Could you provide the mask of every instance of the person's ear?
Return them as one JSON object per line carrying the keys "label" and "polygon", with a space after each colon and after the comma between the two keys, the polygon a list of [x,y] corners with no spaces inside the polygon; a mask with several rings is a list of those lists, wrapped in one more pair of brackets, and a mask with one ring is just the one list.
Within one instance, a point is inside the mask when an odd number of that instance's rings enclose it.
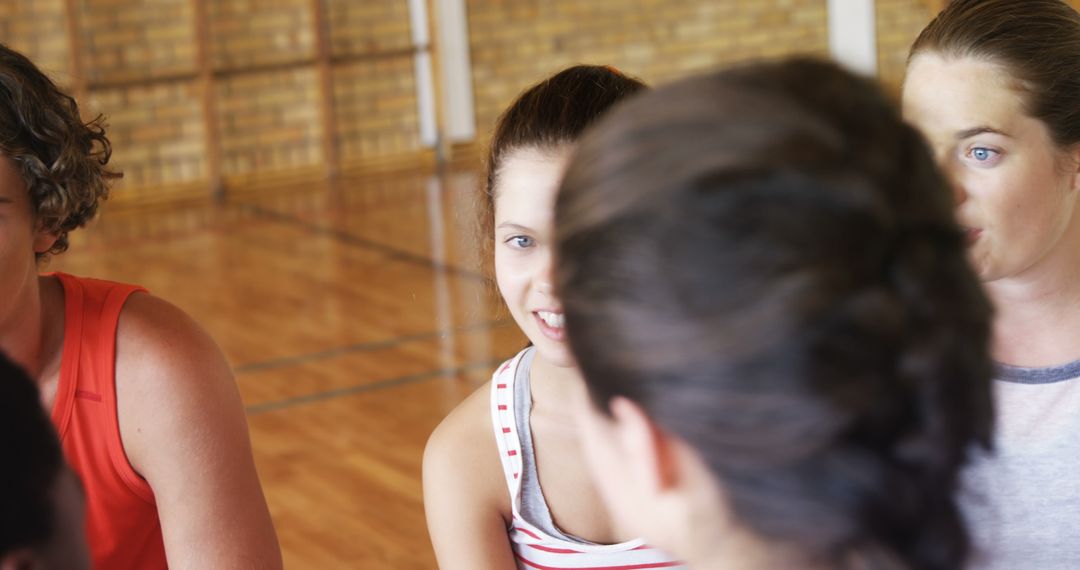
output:
{"label": "person's ear", "polygon": [[614,397],[609,404],[618,442],[630,467],[651,494],[661,494],[677,486],[679,477],[675,446],[675,441],[658,426],[639,405],[623,397]]}
{"label": "person's ear", "polygon": [[1067,160],[1069,172],[1072,177],[1070,190],[1075,193],[1080,193],[1080,144],[1074,144],[1067,153],[1065,160]]}
{"label": "person's ear", "polygon": [[44,254],[51,250],[59,237],[56,232],[46,229],[39,224],[39,228],[35,230],[33,242],[33,246],[35,254]]}

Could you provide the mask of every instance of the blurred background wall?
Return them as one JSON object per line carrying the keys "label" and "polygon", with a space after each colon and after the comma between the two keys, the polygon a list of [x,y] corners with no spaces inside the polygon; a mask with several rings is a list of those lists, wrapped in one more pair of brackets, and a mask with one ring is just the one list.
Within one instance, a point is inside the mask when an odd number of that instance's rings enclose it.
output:
{"label": "blurred background wall", "polygon": [[[100,113],[108,118],[116,166],[126,174],[114,191],[114,201],[155,201],[204,196],[280,181],[320,180],[337,172],[372,172],[434,163],[435,151],[420,142],[416,54],[439,51],[437,0],[422,0],[430,44],[417,45],[408,0],[1,0],[0,40],[28,55],[78,98],[87,118]],[[522,88],[565,65],[580,62],[611,64],[651,82],[662,82],[729,62],[797,53],[827,54],[827,0],[464,0],[477,137],[449,149],[459,161],[475,163],[497,114]],[[942,0],[877,0],[875,6],[879,77],[894,90],[899,83],[908,46]]]}

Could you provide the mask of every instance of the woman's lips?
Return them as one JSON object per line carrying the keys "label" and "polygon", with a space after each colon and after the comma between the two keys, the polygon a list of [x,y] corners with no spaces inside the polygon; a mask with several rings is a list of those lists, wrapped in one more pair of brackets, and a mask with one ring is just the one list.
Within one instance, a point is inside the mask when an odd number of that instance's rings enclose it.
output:
{"label": "woman's lips", "polygon": [[563,314],[551,311],[534,311],[533,314],[537,322],[542,333],[550,339],[561,342],[565,338]]}
{"label": "woman's lips", "polygon": [[983,230],[978,228],[963,227],[965,238],[968,245],[975,243],[981,235]]}

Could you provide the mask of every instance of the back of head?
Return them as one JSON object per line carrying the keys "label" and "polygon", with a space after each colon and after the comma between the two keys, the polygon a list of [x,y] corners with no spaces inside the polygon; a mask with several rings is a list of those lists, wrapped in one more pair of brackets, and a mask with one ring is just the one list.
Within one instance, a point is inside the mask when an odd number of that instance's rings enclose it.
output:
{"label": "back of head", "polygon": [[990,309],[965,259],[964,241],[952,217],[949,192],[920,136],[901,119],[875,86],[824,62],[793,60],[736,69],[661,87],[615,110],[583,138],[569,167],[556,206],[557,289],[564,304],[567,336],[595,403],[604,411],[615,395],[635,400],[663,429],[690,443],[716,476],[738,521],[764,538],[783,542],[838,568],[958,568],[969,544],[954,498],[958,471],[973,443],[988,444],[992,421],[989,387],[993,368],[987,352]]}
{"label": "back of head", "polygon": [[922,53],[935,53],[947,58],[977,58],[1000,64],[1016,81],[1016,86],[1026,94],[1028,115],[1043,121],[1049,128],[1055,142],[1062,148],[1080,141],[1080,14],[1063,0],[952,0],[923,30],[910,49],[909,62]]}
{"label": "back of head", "polygon": [[111,153],[111,148],[99,118],[89,123],[83,123],[74,99],[64,93],[25,56],[0,43],[0,159],[12,159],[21,172],[29,192],[36,222],[58,237],[48,253],[61,253],[67,249],[69,232],[83,225],[95,216],[99,203],[108,195],[108,180],[120,176],[105,169]]}
{"label": "back of head", "polygon": [[0,455],[5,463],[0,472],[0,505],[0,560],[17,549],[38,547],[49,541],[56,530],[54,490],[63,468],[63,459],[61,449],[51,424],[42,406],[37,388],[24,372],[0,354]]}

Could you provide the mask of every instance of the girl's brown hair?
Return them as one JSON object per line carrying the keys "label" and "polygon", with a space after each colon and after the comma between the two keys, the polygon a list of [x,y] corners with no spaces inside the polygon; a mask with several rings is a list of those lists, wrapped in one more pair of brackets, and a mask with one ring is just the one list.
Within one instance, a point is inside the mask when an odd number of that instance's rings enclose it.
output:
{"label": "girl's brown hair", "polygon": [[960,471],[974,445],[989,446],[992,428],[989,304],[965,258],[964,239],[954,220],[948,189],[920,135],[904,123],[877,87],[826,62],[795,60],[746,67],[684,81],[644,94],[606,116],[579,142],[556,203],[556,288],[565,310],[567,339],[596,405],[605,412],[616,395],[637,402],[661,428],[691,445],[715,474],[737,519],[758,535],[804,552],[810,561],[834,568],[949,570],[961,567],[969,550],[968,536],[956,500]]}
{"label": "girl's brown hair", "polygon": [[563,70],[525,90],[499,117],[492,137],[486,162],[486,182],[483,202],[481,206],[481,238],[485,248],[490,248],[494,215],[495,188],[504,158],[513,151],[524,149],[554,150],[561,146],[576,142],[588,126],[621,101],[646,88],[644,83],[621,72],[610,66],[576,65]]}
{"label": "girl's brown hair", "polygon": [[922,31],[911,47],[908,63],[921,53],[936,53],[949,58],[974,57],[1000,64],[1014,77],[1026,96],[1027,113],[1047,125],[1056,144],[1063,149],[1080,141],[1080,14],[1062,0],[953,0]]}

